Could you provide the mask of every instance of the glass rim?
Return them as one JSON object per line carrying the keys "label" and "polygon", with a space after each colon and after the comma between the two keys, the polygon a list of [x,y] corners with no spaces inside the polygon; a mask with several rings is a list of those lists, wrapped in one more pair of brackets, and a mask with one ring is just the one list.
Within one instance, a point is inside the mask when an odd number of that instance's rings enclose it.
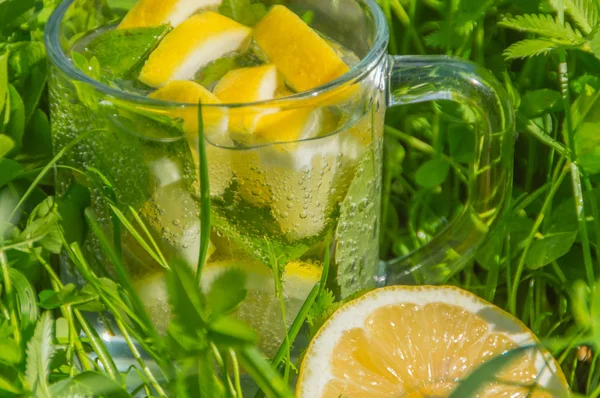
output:
{"label": "glass rim", "polygon": [[[252,102],[242,103],[202,104],[203,107],[222,108],[237,108],[254,106],[263,107],[288,107],[297,103],[301,104],[302,100],[315,100],[341,87],[353,84],[362,81],[373,69],[377,67],[381,59],[385,55],[388,41],[388,27],[383,12],[374,0],[359,0],[367,5],[367,9],[374,17],[376,33],[374,43],[365,57],[364,57],[346,73],[330,82],[310,90],[279,98]],[[77,68],[63,50],[59,40],[61,24],[67,11],[76,0],[64,0],[58,7],[51,16],[45,28],[44,39],[46,50],[50,61],[70,78],[74,79],[91,86],[99,92],[122,100],[151,106],[174,107],[187,107],[198,106],[198,103],[189,103],[156,99],[139,94],[129,92],[109,86],[90,77]]]}

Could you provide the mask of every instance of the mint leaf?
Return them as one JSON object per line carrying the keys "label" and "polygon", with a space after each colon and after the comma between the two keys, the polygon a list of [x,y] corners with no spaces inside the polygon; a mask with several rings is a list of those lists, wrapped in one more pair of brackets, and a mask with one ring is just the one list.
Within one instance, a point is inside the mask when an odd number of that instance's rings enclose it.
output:
{"label": "mint leaf", "polygon": [[216,60],[200,70],[197,74],[195,80],[200,84],[208,88],[219,80],[230,71],[237,68],[255,66],[260,65],[264,63],[252,52],[248,52],[243,54],[237,54],[221,58]]}
{"label": "mint leaf", "polygon": [[3,134],[0,134],[0,158],[1,158],[9,153],[14,148],[15,144],[13,140],[8,136]]}
{"label": "mint leaf", "polygon": [[172,28],[168,25],[163,25],[156,27],[147,27],[127,29],[112,29],[94,38],[87,46],[85,54],[89,58],[96,57],[103,71],[117,78],[125,76],[143,61],[169,31]]}
{"label": "mint leaf", "polygon": [[54,347],[52,339],[54,323],[50,312],[45,312],[41,317],[35,329],[34,335],[27,345],[26,379],[36,397],[50,397],[48,378],[50,373],[49,367],[51,358],[54,352]]}
{"label": "mint leaf", "polygon": [[266,14],[267,10],[264,4],[250,0],[223,0],[223,1],[219,8],[220,13],[241,23],[248,26],[253,26],[259,22]]}
{"label": "mint leaf", "polygon": [[9,84],[8,102],[7,107],[9,118],[4,133],[11,137],[15,145],[15,149],[20,149],[22,145],[25,128],[25,106],[23,101],[16,88],[11,84]]}
{"label": "mint leaf", "polygon": [[59,216],[56,210],[57,208],[53,197],[48,197],[35,208],[30,215],[26,227],[19,236],[17,242],[25,242],[27,241],[36,242],[51,253],[59,253],[62,247],[62,242],[59,228]]}
{"label": "mint leaf", "polygon": [[18,163],[12,160],[8,159],[4,159],[0,158],[0,187],[4,186],[9,182],[17,178],[24,173],[24,168]]}
{"label": "mint leaf", "polygon": [[[87,57],[80,53],[73,51],[70,55],[75,66],[88,76],[96,80],[100,80],[100,66],[97,58],[93,57],[89,61]],[[80,100],[85,106],[93,110],[98,110],[98,101],[97,94],[93,87],[85,83],[78,81],[74,81],[73,83]]]}
{"label": "mint leaf", "polygon": [[523,96],[520,108],[519,110],[528,118],[534,118],[547,113],[561,111],[563,107],[561,94],[557,90],[543,89],[530,91]]}
{"label": "mint leaf", "polygon": [[322,318],[324,314],[333,312],[331,311],[334,307],[335,299],[333,294],[330,290],[326,289],[320,293],[315,300],[314,304],[311,306],[306,318],[308,324],[310,325],[311,331],[315,328],[318,329],[319,326],[318,321]]}
{"label": "mint leaf", "polygon": [[219,80],[227,73],[237,67],[236,57],[223,57],[213,62],[201,70],[198,74],[196,78],[197,82],[205,87],[208,87]]}
{"label": "mint leaf", "polygon": [[14,24],[15,20],[24,13],[30,9],[35,5],[35,0],[7,0],[0,2],[0,26],[3,29]]}
{"label": "mint leaf", "polygon": [[443,159],[433,159],[424,163],[417,171],[415,175],[416,182],[421,186],[427,188],[433,188],[443,183],[449,175],[449,163]]}
{"label": "mint leaf", "polygon": [[224,314],[232,311],[245,299],[247,292],[245,287],[247,277],[245,273],[239,269],[233,268],[226,271],[222,274],[212,283],[206,300],[211,316]]}
{"label": "mint leaf", "polygon": [[125,390],[113,379],[102,373],[87,371],[55,383],[50,387],[49,396],[55,397],[96,396],[109,396],[113,398],[129,398],[132,396]]}
{"label": "mint leaf", "polygon": [[529,268],[534,269],[538,269],[547,265],[568,253],[570,249],[574,244],[578,234],[577,230],[573,231],[567,231],[557,231],[544,234],[543,238],[535,241],[529,250],[527,254],[526,262]]}
{"label": "mint leaf", "polygon": [[256,344],[257,340],[257,335],[255,331],[246,324],[232,316],[224,316],[218,318],[210,323],[209,328],[209,338],[218,345],[226,347],[231,346],[238,346],[250,344]]}

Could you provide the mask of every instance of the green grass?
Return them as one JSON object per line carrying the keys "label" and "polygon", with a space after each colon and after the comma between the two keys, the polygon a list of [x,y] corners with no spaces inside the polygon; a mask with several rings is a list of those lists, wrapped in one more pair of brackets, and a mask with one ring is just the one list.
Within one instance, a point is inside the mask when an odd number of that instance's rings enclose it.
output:
{"label": "green grass", "polygon": [[[68,390],[127,397],[126,376],[119,374],[103,342],[81,313],[108,310],[116,316],[116,327],[126,339],[139,366],[129,371],[141,380],[138,390],[160,396],[234,396],[240,390],[238,364],[246,368],[267,395],[286,396],[289,392],[277,370],[256,351],[253,332],[226,315],[238,303],[234,297],[224,308],[215,308],[197,288],[190,270],[176,262],[167,264],[152,240],[145,242],[151,254],[170,268],[168,282],[175,316],[168,338],[160,338],[145,312],[121,261],[119,237],[129,226],[116,221],[110,235],[99,228],[84,189],[55,199],[51,173],[68,148],[55,155],[50,151],[46,62],[41,41],[43,24],[58,1],[8,0],[0,4],[0,396],[59,396]],[[391,27],[390,54],[445,54],[470,59],[490,69],[506,88],[517,110],[514,188],[511,206],[471,262],[447,282],[472,291],[520,318],[559,361],[574,392],[583,396],[600,397],[600,285],[596,283],[600,258],[600,100],[600,1],[590,0],[379,0]],[[463,136],[469,128],[462,109],[442,102],[389,109],[387,116],[381,254],[385,260],[402,256],[425,244],[456,215],[466,195],[462,181],[474,148]],[[115,282],[105,277],[109,272],[86,262],[81,247],[83,234],[94,233],[119,276]],[[80,290],[58,279],[56,261],[61,251],[88,281],[88,287]],[[436,158],[447,169],[436,173],[435,185],[423,179],[422,165]],[[243,276],[228,274],[223,281],[243,299]],[[305,317],[311,322],[320,315],[306,305],[292,327],[294,335]],[[146,368],[145,360],[132,343],[135,339],[158,364],[159,370]],[[283,347],[274,362],[287,376],[292,367]],[[324,290],[311,292],[310,302],[332,304]],[[89,179],[105,191],[111,183],[97,173]],[[468,391],[486,376],[480,372],[460,391]],[[88,360],[88,352],[95,352],[98,362]],[[81,175],[85,172],[73,169],[68,172]]]}

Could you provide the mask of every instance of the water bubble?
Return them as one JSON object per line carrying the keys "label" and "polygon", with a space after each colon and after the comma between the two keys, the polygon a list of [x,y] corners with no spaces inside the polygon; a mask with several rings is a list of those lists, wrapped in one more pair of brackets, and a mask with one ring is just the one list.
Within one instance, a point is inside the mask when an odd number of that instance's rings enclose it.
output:
{"label": "water bubble", "polygon": [[359,202],[358,208],[361,213],[363,211],[368,207],[369,203],[368,199],[365,198]]}

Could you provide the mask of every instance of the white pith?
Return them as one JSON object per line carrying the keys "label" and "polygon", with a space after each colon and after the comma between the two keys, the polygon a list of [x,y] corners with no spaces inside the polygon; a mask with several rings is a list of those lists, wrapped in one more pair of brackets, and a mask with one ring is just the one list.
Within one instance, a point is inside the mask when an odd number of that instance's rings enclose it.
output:
{"label": "white pith", "polygon": [[[342,336],[346,331],[356,328],[364,328],[366,318],[377,309],[387,305],[393,305],[407,303],[422,305],[433,303],[443,303],[455,305],[467,311],[477,315],[489,324],[489,333],[498,332],[504,334],[519,346],[525,346],[537,343],[533,334],[513,318],[496,307],[482,300],[470,293],[451,287],[408,287],[399,286],[392,288],[387,288],[370,293],[337,311],[328,321],[311,342],[304,360],[301,371],[302,384],[299,389],[296,397],[317,398],[323,396],[325,385],[333,378],[330,361],[335,347]],[[537,380],[540,386],[553,390],[560,391],[564,389],[560,377],[556,375],[556,363],[549,354],[536,351],[535,366],[539,373]]]}
{"label": "white pith", "polygon": [[217,6],[221,4],[222,0],[178,0],[175,4],[173,9],[169,16],[165,22],[169,22],[174,28],[183,22],[197,11],[203,9],[210,7]]}
{"label": "white pith", "polygon": [[208,64],[228,54],[241,49],[247,45],[251,31],[246,28],[241,28],[228,31],[204,41],[186,57],[184,61],[169,79],[169,81],[178,80],[192,80],[199,69]]}

